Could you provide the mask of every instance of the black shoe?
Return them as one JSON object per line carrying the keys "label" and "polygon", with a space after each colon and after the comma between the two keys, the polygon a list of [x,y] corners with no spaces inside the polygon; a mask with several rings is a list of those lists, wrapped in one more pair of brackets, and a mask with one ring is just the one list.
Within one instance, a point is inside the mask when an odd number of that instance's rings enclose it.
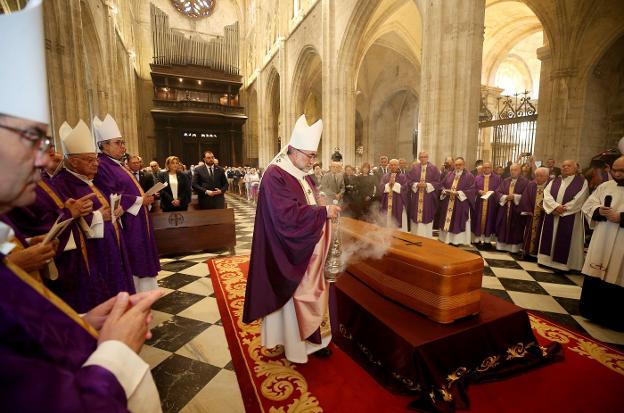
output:
{"label": "black shoe", "polygon": [[313,356],[320,358],[327,358],[331,356],[333,352],[332,351],[330,348],[326,347],[321,349],[316,351],[317,352],[312,353]]}

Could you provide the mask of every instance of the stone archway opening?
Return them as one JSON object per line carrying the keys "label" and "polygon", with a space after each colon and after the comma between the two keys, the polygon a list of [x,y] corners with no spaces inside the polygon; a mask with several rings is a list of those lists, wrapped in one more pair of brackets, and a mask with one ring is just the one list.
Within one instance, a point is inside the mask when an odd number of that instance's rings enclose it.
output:
{"label": "stone archway opening", "polygon": [[485,30],[483,48],[481,84],[482,104],[480,120],[487,123],[481,123],[476,151],[476,158],[494,162],[501,165],[520,159],[522,154],[534,152],[536,133],[536,115],[529,123],[518,122],[518,126],[500,125],[491,126],[488,122],[500,120],[505,116],[500,114],[509,111],[509,104],[515,117],[527,115],[521,106],[526,101],[529,109],[533,107],[537,110],[538,105],[541,63],[537,56],[537,50],[546,44],[544,29],[538,17],[525,3],[516,0],[502,1],[487,0],[485,12]]}
{"label": "stone archway opening", "polygon": [[[312,124],[318,120],[323,118],[322,98],[323,94],[322,69],[322,62],[319,54],[313,47],[309,46],[303,48],[296,65],[294,73],[292,86],[294,102],[294,112],[291,121],[294,123],[301,114],[305,114],[308,124]],[[323,154],[323,143],[324,139],[321,139],[317,150],[318,154]],[[322,155],[318,157],[323,160]]]}
{"label": "stone archway opening", "polygon": [[414,156],[415,138],[417,134],[421,68],[420,64],[422,35],[420,23],[421,19],[420,13],[413,0],[403,2],[381,2],[380,8],[370,18],[368,29],[360,41],[360,56],[357,62],[357,71],[355,75],[354,136],[353,147],[356,163],[369,162],[373,165],[381,155],[412,160]]}

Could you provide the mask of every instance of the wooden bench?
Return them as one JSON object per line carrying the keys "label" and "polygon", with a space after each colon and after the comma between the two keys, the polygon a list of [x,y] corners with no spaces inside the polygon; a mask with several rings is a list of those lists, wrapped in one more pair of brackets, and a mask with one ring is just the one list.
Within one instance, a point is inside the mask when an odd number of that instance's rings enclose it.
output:
{"label": "wooden bench", "polygon": [[184,254],[207,250],[217,250],[228,249],[233,255],[236,242],[234,212],[230,207],[226,209],[200,210],[191,209],[179,212],[155,212],[151,213],[157,246],[160,255]]}

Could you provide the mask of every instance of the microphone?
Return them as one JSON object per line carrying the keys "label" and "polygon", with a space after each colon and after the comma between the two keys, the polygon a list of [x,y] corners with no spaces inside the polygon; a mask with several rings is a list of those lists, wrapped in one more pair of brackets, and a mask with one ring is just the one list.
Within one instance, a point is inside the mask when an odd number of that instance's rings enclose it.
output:
{"label": "microphone", "polygon": [[612,196],[610,195],[606,195],[605,198],[604,203],[604,207],[609,208],[611,207],[612,200]]}

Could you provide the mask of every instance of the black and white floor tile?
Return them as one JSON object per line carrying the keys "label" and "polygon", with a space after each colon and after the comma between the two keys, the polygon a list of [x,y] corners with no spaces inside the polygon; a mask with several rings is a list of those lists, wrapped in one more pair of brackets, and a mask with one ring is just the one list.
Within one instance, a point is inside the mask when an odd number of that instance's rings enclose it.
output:
{"label": "black and white floor tile", "polygon": [[[158,283],[167,294],[154,305],[153,336],[144,347],[140,355],[150,364],[161,398],[164,412],[197,413],[201,412],[244,413],[244,407],[219,313],[206,261],[210,258],[229,255],[227,251],[191,255],[161,259],[162,269],[158,277]],[[485,265],[482,287],[487,292],[526,308],[571,330],[587,334],[607,343],[624,344],[624,334],[600,327],[580,316],[579,305],[583,276],[578,274],[556,274],[531,262],[518,260],[512,255],[489,248],[471,246],[463,249],[482,255]],[[255,214],[255,205],[237,196],[227,195],[227,202],[235,211],[237,245],[235,252],[238,256],[250,254]]]}

